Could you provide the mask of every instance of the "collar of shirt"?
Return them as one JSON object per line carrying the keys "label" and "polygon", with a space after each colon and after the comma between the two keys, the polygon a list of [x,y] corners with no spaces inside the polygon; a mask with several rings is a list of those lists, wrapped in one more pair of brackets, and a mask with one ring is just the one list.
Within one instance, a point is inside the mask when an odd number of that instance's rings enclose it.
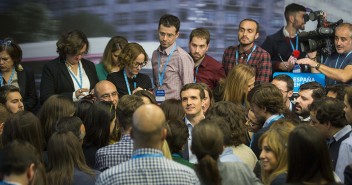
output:
{"label": "collar of shirt", "polygon": [[233,152],[233,151],[232,147],[226,147],[222,153],[219,157],[220,162],[237,162],[241,161],[242,162]]}
{"label": "collar of shirt", "polygon": [[[207,66],[206,57],[207,59],[207,55],[206,53],[202,61],[198,66],[198,67],[201,66],[203,67],[201,68],[206,68]],[[196,69],[196,66],[195,67]]]}
{"label": "collar of shirt", "polygon": [[311,116],[309,116],[305,118],[304,118],[301,116],[299,116],[299,119],[304,122],[309,122],[311,118],[309,117]]}
{"label": "collar of shirt", "polygon": [[130,136],[130,134],[124,134],[121,139],[121,141],[124,140],[132,140]]}
{"label": "collar of shirt", "polygon": [[189,129],[189,127],[193,128],[193,124],[188,120],[186,116],[184,117],[184,121]]}
{"label": "collar of shirt", "polygon": [[283,29],[283,35],[286,37],[290,37],[290,36],[287,30],[286,31],[286,26],[284,26]]}
{"label": "collar of shirt", "polygon": [[253,46],[245,51],[241,52],[240,49],[240,45],[238,45],[237,49],[239,53],[239,55],[245,54],[247,56],[251,53],[253,48],[255,45],[254,43]]}
{"label": "collar of shirt", "polygon": [[340,130],[336,133],[334,134],[333,139],[334,137],[336,141],[337,141],[347,134],[347,133],[351,131],[352,129],[350,125],[347,125],[345,126]]}
{"label": "collar of shirt", "polygon": [[162,151],[157,149],[151,148],[142,148],[134,150],[132,156],[140,155],[149,154],[161,154],[163,155]]}
{"label": "collar of shirt", "polygon": [[[171,52],[174,46],[175,44],[176,46],[176,40],[172,45],[167,48],[163,50],[162,51],[162,46],[160,45],[158,49],[159,52],[163,54],[170,55]],[[175,50],[176,52],[177,48],[177,46]]]}
{"label": "collar of shirt", "polygon": [[275,114],[271,116],[265,121],[265,122],[263,126],[263,128],[270,126],[270,125],[272,121],[272,120],[280,116],[279,114]]}

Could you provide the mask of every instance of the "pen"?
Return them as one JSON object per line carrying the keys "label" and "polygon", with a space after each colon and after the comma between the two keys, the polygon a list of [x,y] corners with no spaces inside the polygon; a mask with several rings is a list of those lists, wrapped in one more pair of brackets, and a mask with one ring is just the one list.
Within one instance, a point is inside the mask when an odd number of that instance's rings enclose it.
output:
{"label": "pen", "polygon": [[278,55],[280,59],[286,68],[287,72],[288,71],[288,67],[283,60],[279,52]]}

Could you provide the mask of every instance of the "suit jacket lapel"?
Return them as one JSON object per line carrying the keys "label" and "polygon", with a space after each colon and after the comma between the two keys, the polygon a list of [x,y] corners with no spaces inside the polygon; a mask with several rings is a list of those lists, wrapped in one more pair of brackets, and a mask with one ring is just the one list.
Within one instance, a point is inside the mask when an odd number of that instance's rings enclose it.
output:
{"label": "suit jacket lapel", "polygon": [[73,81],[67,67],[66,67],[65,63],[61,62],[59,63],[60,65],[59,64],[60,68],[60,69],[62,73],[65,77],[69,83],[73,91],[74,91],[74,86]]}
{"label": "suit jacket lapel", "polygon": [[26,79],[27,81],[24,69],[23,71],[17,71],[17,78],[20,89],[20,93],[23,98],[24,98],[26,89]]}

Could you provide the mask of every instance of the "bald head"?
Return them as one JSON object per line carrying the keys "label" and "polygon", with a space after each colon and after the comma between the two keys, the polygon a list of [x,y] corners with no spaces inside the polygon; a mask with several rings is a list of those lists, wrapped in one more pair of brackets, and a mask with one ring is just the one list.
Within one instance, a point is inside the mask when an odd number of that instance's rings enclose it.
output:
{"label": "bald head", "polygon": [[160,149],[162,144],[166,137],[166,130],[164,126],[165,122],[165,116],[161,108],[156,105],[152,104],[144,104],[135,111],[133,115],[133,124],[132,135],[134,142],[135,148],[142,148],[140,147],[147,148],[155,148]]}
{"label": "bald head", "polygon": [[95,95],[98,101],[108,101],[113,102],[113,103],[115,106],[116,107],[118,100],[118,93],[115,85],[111,82],[106,80],[101,80],[103,81],[98,82],[95,87],[94,90]]}

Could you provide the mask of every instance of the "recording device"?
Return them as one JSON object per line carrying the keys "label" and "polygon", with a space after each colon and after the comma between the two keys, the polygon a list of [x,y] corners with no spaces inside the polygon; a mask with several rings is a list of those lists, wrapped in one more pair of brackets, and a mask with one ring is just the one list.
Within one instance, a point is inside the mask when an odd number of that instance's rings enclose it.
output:
{"label": "recording device", "polygon": [[320,10],[321,11],[315,11],[310,12],[309,16],[309,20],[313,21],[317,20],[317,27],[315,30],[307,32],[300,32],[298,35],[300,39],[301,48],[303,52],[307,52],[318,51],[319,54],[326,55],[330,55],[335,51],[334,40],[334,35],[336,27],[344,21],[341,18],[339,21],[335,22],[328,22],[325,17],[324,12]]}

